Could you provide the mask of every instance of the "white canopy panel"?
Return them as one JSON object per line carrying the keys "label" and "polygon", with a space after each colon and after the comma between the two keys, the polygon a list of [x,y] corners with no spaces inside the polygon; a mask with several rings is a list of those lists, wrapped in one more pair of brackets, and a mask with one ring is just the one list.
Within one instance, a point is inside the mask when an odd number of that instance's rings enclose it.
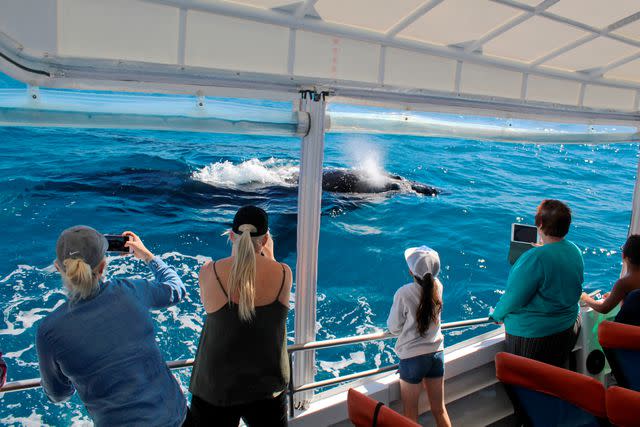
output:
{"label": "white canopy panel", "polygon": [[301,88],[316,87],[347,98],[413,105],[424,104],[498,111],[517,116],[585,117],[596,122],[611,120],[637,121],[640,98],[640,1],[631,0],[232,0],[0,0],[0,69],[30,84],[55,87],[101,88],[121,90],[220,94],[246,95],[235,90],[249,90],[252,97],[260,90],[291,97]]}

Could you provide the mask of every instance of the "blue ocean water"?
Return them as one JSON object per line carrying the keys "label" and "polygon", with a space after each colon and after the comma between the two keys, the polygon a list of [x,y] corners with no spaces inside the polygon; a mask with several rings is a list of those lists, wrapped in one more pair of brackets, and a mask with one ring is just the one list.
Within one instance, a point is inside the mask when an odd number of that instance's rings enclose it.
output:
{"label": "blue ocean water", "polygon": [[[34,337],[39,321],[64,300],[60,279],[52,267],[55,241],[60,231],[74,224],[89,224],[108,234],[130,229],[138,232],[149,248],[177,268],[188,286],[188,298],[176,307],[152,313],[157,322],[158,342],[168,360],[193,357],[204,313],[198,297],[197,271],[206,259],[228,256],[230,249],[223,234],[238,207],[252,202],[269,211],[277,258],[295,268],[297,186],[290,181],[297,172],[300,140],[291,138],[112,130],[0,128],[0,224],[2,231],[0,266],[0,350],[5,353],[11,380],[38,377]],[[363,169],[375,180],[382,170],[437,187],[444,192],[435,198],[408,192],[363,196],[323,194],[318,283],[318,340],[382,330],[395,290],[409,280],[402,254],[407,246],[426,244],[438,249],[443,264],[444,322],[485,316],[501,295],[508,272],[507,254],[511,222],[531,223],[539,200],[549,197],[565,200],[574,211],[574,222],[569,236],[583,251],[586,266],[585,289],[609,289],[621,269],[620,250],[628,229],[638,147],[632,144],[578,146],[509,144],[437,138],[329,134],[326,141],[325,166]],[[62,405],[49,404],[40,390],[0,395],[0,424],[81,424],[88,418],[77,397]],[[395,362],[392,342],[363,344],[318,352],[318,380]],[[128,257],[111,257],[107,275],[148,275],[142,264]],[[481,326],[447,334],[447,345],[488,330]],[[180,382],[187,387],[189,370],[175,372]],[[293,336],[293,310],[289,320],[289,336]]]}

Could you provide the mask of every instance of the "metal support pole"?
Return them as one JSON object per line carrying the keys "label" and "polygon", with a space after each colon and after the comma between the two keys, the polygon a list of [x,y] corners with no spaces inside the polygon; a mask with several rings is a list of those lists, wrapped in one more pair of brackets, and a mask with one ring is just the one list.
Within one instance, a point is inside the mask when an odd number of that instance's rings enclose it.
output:
{"label": "metal support pole", "polygon": [[636,178],[633,196],[631,221],[629,231],[629,235],[636,234],[640,234],[640,162],[639,160],[636,174]]}
{"label": "metal support pole", "polygon": [[[633,195],[632,204],[632,211],[630,224],[629,228],[628,235],[640,234],[640,159],[639,159],[637,168],[636,173],[636,177]],[[623,263],[621,270],[620,277],[624,277],[627,273],[626,269],[626,265]]]}
{"label": "metal support pole", "polygon": [[[322,175],[324,146],[326,102],[324,94],[313,91],[302,91],[300,103],[300,111],[309,113],[310,122],[309,133],[302,138],[298,201],[297,254],[295,300],[295,343],[300,344],[316,340],[316,314],[318,249],[322,192]],[[296,384],[305,384],[314,381],[315,367],[315,351],[303,351],[295,355],[292,377]],[[298,393],[295,398],[295,409],[302,409],[308,404],[313,395],[312,391]]]}

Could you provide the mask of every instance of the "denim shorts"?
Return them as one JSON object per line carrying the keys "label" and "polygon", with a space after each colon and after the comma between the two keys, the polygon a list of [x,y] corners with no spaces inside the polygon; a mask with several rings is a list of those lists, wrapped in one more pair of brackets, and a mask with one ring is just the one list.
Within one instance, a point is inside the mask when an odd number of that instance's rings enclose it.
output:
{"label": "denim shorts", "polygon": [[402,380],[411,384],[419,384],[423,378],[439,378],[444,376],[444,351],[439,351],[437,352],[418,356],[406,359],[401,359],[399,365],[399,375]]}

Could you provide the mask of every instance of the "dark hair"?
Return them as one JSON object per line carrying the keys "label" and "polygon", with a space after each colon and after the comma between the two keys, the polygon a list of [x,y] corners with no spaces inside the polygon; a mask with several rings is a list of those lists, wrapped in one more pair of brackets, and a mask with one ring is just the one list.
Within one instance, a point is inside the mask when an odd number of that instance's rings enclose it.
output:
{"label": "dark hair", "polygon": [[544,199],[538,207],[535,219],[535,225],[539,227],[546,235],[561,238],[565,236],[568,233],[571,222],[571,209],[564,203],[558,200],[550,199]]}
{"label": "dark hair", "polygon": [[414,275],[415,280],[422,289],[420,302],[417,309],[416,316],[418,327],[418,331],[422,337],[427,331],[431,321],[435,322],[442,309],[442,303],[436,286],[435,279],[431,273],[427,273],[422,279]]}
{"label": "dark hair", "polygon": [[622,251],[624,257],[628,259],[630,263],[636,266],[640,266],[640,235],[630,235],[623,246]]}

